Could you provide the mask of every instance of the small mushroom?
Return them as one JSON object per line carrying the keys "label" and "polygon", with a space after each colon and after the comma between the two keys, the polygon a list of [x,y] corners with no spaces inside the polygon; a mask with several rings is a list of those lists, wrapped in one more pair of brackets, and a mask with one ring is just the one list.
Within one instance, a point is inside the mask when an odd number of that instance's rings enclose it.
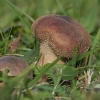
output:
{"label": "small mushroom", "polygon": [[28,67],[28,64],[26,62],[19,58],[14,56],[4,56],[0,58],[0,71],[5,71],[3,70],[8,69],[9,70],[8,75],[9,76],[17,76],[19,74]]}
{"label": "small mushroom", "polygon": [[[75,46],[76,48],[77,46],[77,54],[82,54],[87,51],[88,51],[91,42],[89,33],[87,31],[82,25],[75,20],[67,16],[59,15],[47,15],[39,18],[32,24],[32,32],[34,36],[36,32],[36,34],[37,39],[40,43],[40,52],[42,55],[38,63],[39,66],[42,66],[47,63],[51,63],[56,59],[58,55],[62,56],[62,57],[67,59],[72,58]],[[65,63],[63,62],[65,61],[61,60],[57,63]]]}

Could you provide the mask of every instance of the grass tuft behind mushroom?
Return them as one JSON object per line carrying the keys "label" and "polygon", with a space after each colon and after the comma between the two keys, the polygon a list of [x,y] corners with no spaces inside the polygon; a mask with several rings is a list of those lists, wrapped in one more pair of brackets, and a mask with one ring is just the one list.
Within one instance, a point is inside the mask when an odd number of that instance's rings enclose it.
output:
{"label": "grass tuft behind mushroom", "polygon": [[[100,96],[100,57],[100,29],[99,31],[100,23],[99,24],[100,16],[100,1],[96,0],[92,3],[91,0],[77,0],[79,1],[71,0],[49,0],[51,1],[45,0],[16,0],[18,1],[12,0],[1,0],[0,3],[0,24],[0,57],[4,56],[8,56],[15,57],[11,60],[10,58],[10,62],[7,59],[7,67],[9,63],[12,63],[10,68],[14,68],[14,60],[16,56],[26,62],[29,66],[23,71],[16,76],[12,77],[7,76],[10,72],[10,70],[4,70],[2,74],[0,74],[0,95],[0,99],[3,100],[41,100],[39,99],[45,100],[49,99],[56,100],[99,100]],[[17,39],[20,32],[21,34],[19,44],[14,52],[9,52],[9,44],[13,41]],[[35,33],[36,38],[32,34],[31,25],[36,26]],[[72,47],[73,51],[69,53],[70,49],[66,46],[62,47],[61,44],[67,44]],[[27,78],[31,70],[33,75],[33,79]],[[88,41],[84,44],[77,42],[79,41],[84,42],[82,41],[88,39]],[[43,55],[44,53],[47,60],[47,61],[44,60]],[[38,31],[40,37],[36,39]],[[69,40],[70,44],[66,43],[65,40]],[[80,48],[82,47],[77,44],[83,45],[84,49]],[[49,29],[53,30],[52,31],[49,36],[48,33],[51,31]],[[46,35],[45,37],[43,31],[46,31]],[[72,36],[75,40],[72,43]],[[65,27],[69,25],[70,25],[66,30]],[[0,61],[4,64],[5,60]],[[76,37],[77,32],[80,35]],[[46,15],[50,15],[50,19]],[[82,37],[82,33],[86,32]],[[56,40],[58,36],[60,40]],[[45,38],[45,42],[43,42],[43,38],[44,38]],[[67,48],[68,52],[63,48]],[[63,60],[60,56],[64,56]],[[14,75],[17,71],[17,66]],[[59,35],[55,34],[53,33],[59,33]],[[90,38],[91,40],[91,47],[90,44]],[[72,45],[75,44],[76,48]],[[41,28],[42,32],[39,32]],[[50,38],[54,36],[56,38]],[[62,50],[63,54],[60,54]],[[44,25],[46,27],[43,29]],[[80,30],[81,27],[83,31]],[[63,36],[60,34],[65,34]],[[40,44],[38,43],[40,39]],[[47,56],[48,52],[50,54]],[[67,39],[65,36],[68,36]],[[61,36],[63,39],[60,39]],[[64,24],[62,24],[63,22],[64,20]],[[47,23],[46,25],[43,23]],[[23,31],[19,30],[23,29]],[[68,33],[72,32],[72,34]],[[65,42],[60,41],[63,40]],[[66,61],[66,57],[68,57],[67,59]],[[41,34],[43,37],[42,39]],[[54,45],[57,44],[57,46]],[[52,49],[58,49],[57,50]],[[65,55],[68,54],[68,56]],[[42,58],[42,64],[41,60]],[[42,22],[37,22],[40,21]],[[42,43],[42,48],[41,46]],[[34,28],[33,29],[34,32]]]}

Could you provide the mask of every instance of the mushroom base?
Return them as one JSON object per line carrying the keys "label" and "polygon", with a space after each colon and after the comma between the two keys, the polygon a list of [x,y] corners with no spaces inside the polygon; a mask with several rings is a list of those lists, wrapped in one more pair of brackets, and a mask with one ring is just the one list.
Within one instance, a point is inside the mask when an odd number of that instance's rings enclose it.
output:
{"label": "mushroom base", "polygon": [[[37,64],[39,66],[43,66],[48,63],[52,63],[53,61],[57,59],[57,55],[56,55],[48,44],[48,42],[43,42],[45,43],[41,43],[40,46],[40,54],[42,54],[40,59]],[[64,63],[61,59],[60,61],[59,59],[58,64],[64,64]]]}

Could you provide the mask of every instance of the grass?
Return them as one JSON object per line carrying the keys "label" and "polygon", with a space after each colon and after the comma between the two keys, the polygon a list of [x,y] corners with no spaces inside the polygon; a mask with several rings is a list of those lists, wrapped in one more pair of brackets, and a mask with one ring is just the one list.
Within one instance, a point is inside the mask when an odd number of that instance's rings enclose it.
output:
{"label": "grass", "polygon": [[[0,17],[0,23],[1,21],[0,30],[0,56],[9,55],[15,55],[26,61],[30,66],[19,75],[15,77],[11,77],[7,76],[7,70],[3,71],[5,72],[0,73],[0,93],[3,95],[0,95],[0,100],[54,100],[58,98],[60,99],[58,100],[99,100],[100,96],[99,97],[100,92],[96,92],[96,89],[100,89],[100,52],[100,25],[99,21],[100,19],[99,14],[100,16],[100,4],[98,0],[91,2],[91,0],[61,0],[63,1],[57,0],[52,0],[48,1],[46,0],[26,0],[28,1],[20,0],[15,1],[13,0],[1,0],[0,3],[0,10],[1,8]],[[34,38],[32,37],[31,30],[31,26],[34,21],[34,20],[43,15],[48,14],[56,14],[54,13],[59,14],[66,15],[77,20],[87,29],[90,34],[91,38],[91,46],[89,51],[79,56],[76,55],[76,52],[74,52],[73,57],[70,61],[63,65],[57,64],[57,62],[60,58],[56,59],[53,63],[44,65],[45,66],[41,67],[36,66],[36,62],[40,59],[39,52],[39,45],[38,41]],[[9,52],[9,45],[10,43],[14,43],[12,39],[17,39],[19,34],[21,34],[21,39],[15,52]],[[90,69],[91,69],[95,70],[91,78],[90,85],[87,85],[86,82],[87,76]],[[31,79],[27,78],[27,76],[30,71],[34,72],[33,79]],[[43,76],[48,75],[48,79],[46,82],[42,80],[47,78]],[[60,72],[62,69],[62,73]]]}

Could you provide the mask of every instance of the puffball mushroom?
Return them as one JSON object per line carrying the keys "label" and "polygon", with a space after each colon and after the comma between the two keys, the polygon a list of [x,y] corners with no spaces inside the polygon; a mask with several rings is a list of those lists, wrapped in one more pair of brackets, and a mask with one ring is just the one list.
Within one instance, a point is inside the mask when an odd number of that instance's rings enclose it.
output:
{"label": "puffball mushroom", "polygon": [[28,64],[26,62],[19,58],[14,56],[4,56],[0,58],[0,71],[5,71],[3,70],[8,69],[9,70],[8,75],[9,76],[17,76],[19,74],[28,67]]}
{"label": "puffball mushroom", "polygon": [[[57,57],[59,55],[67,59],[72,58],[75,46],[76,47],[78,48],[77,53],[78,54],[82,54],[87,51],[89,50],[91,39],[90,41],[90,36],[86,29],[79,23],[75,20],[67,16],[59,15],[46,15],[37,19],[32,25],[32,31],[33,35],[36,35],[36,37],[40,43],[40,52],[42,55],[38,63],[39,66],[42,66],[47,63],[52,63]],[[58,63],[64,63],[61,59]]]}

